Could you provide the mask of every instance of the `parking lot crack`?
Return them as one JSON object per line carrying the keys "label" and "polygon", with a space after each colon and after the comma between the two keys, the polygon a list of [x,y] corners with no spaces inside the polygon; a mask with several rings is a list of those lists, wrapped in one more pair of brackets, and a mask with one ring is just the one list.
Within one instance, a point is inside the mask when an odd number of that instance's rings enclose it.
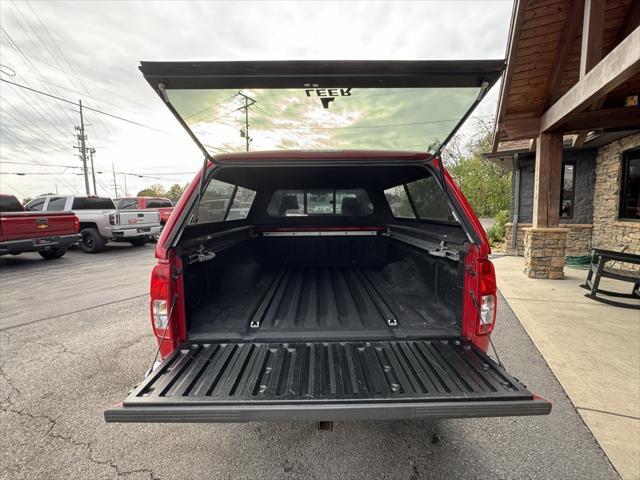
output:
{"label": "parking lot crack", "polygon": [[124,469],[116,462],[109,458],[103,459],[97,457],[94,444],[90,442],[82,441],[76,439],[69,435],[58,433],[55,430],[57,426],[57,419],[48,415],[38,414],[33,414],[23,409],[17,409],[10,405],[8,406],[0,405],[0,411],[7,413],[11,413],[37,421],[46,421],[49,425],[44,435],[72,444],[77,447],[87,450],[87,457],[89,461],[97,465],[106,466],[112,469],[118,477],[124,477],[135,474],[145,474],[149,476],[150,480],[160,480],[160,477],[155,474],[152,470],[147,468],[129,469]]}
{"label": "parking lot crack", "polygon": [[111,459],[100,459],[96,455],[94,443],[78,440],[69,435],[62,434],[55,431],[57,426],[57,419],[48,415],[42,414],[34,414],[24,409],[20,409],[16,408],[11,398],[12,392],[21,396],[21,392],[4,370],[4,362],[0,367],[0,376],[7,384],[10,390],[6,398],[0,402],[0,412],[7,414],[12,414],[28,418],[34,421],[43,421],[47,423],[48,427],[45,435],[71,444],[87,451],[87,457],[89,461],[97,465],[107,466],[114,470],[118,477],[124,477],[136,474],[145,474],[149,476],[150,480],[160,480],[160,477],[155,474],[152,470],[147,468],[129,469],[124,469],[117,463]]}
{"label": "parking lot crack", "polygon": [[15,384],[11,378],[7,375],[4,369],[5,361],[0,366],[0,377],[6,382],[9,387],[9,390],[6,397],[0,402],[0,406],[5,403],[12,405],[11,396],[12,392],[18,394],[16,395],[21,395],[21,391]]}

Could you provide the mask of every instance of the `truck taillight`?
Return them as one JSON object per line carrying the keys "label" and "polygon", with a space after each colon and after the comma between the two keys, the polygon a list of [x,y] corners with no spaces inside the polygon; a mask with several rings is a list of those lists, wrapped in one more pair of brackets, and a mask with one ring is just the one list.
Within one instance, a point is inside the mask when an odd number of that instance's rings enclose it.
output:
{"label": "truck taillight", "polygon": [[152,271],[150,291],[151,314],[154,332],[157,337],[163,337],[167,338],[170,333],[166,331],[168,324],[168,303],[170,266],[167,264],[157,264]]}
{"label": "truck taillight", "polygon": [[493,329],[495,324],[497,299],[496,296],[497,289],[494,266],[490,260],[479,260],[479,295],[480,299],[479,306],[479,316],[477,330],[477,335],[488,335]]}
{"label": "truck taillight", "polygon": [[80,230],[80,223],[78,217],[74,215],[74,228],[76,233],[78,233]]}
{"label": "truck taillight", "polygon": [[109,214],[109,221],[110,225],[114,225],[118,224],[118,215],[113,213],[111,214]]}
{"label": "truck taillight", "polygon": [[167,305],[167,300],[153,300],[152,305],[152,315],[155,329],[166,329],[168,324]]}

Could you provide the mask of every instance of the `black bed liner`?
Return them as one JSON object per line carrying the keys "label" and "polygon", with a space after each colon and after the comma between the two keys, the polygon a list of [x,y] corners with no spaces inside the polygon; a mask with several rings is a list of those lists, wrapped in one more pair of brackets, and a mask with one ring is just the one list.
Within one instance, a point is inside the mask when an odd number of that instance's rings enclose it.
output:
{"label": "black bed liner", "polygon": [[419,341],[269,343],[191,343],[175,351],[139,385],[131,393],[122,405],[105,412],[106,421],[164,421],[191,422],[328,420],[495,416],[545,414],[551,409],[549,403],[534,398],[526,388],[477,348],[463,340],[423,340]]}
{"label": "black bed liner", "polygon": [[[416,294],[416,286],[403,289],[386,281],[379,268],[351,265],[327,267],[305,266],[274,267],[265,272],[259,285],[246,293],[233,295],[226,291],[221,292],[202,308],[193,314],[189,329],[189,338],[194,341],[212,340],[299,341],[309,340],[311,332],[320,340],[378,339],[424,337],[424,331],[429,331],[432,337],[456,337],[460,335],[460,324],[450,312],[451,293],[442,291],[435,286],[422,288],[423,295]],[[422,285],[420,277],[407,269],[406,276],[415,285]]]}

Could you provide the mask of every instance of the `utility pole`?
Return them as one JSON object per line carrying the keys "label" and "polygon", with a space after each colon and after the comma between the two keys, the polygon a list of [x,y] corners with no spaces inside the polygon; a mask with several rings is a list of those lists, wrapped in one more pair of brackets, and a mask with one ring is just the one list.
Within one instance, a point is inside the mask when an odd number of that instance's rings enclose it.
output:
{"label": "utility pole", "polygon": [[124,194],[126,198],[128,196],[127,183],[127,176],[125,173],[124,178],[124,189],[125,193]]}
{"label": "utility pole", "polygon": [[77,137],[80,144],[77,148],[80,150],[81,157],[83,164],[83,168],[86,194],[90,196],[90,189],[88,175],[86,153],[86,147],[85,143],[86,139],[83,116],[82,102],[83,101],[79,100],[80,126],[75,128],[78,133]]}
{"label": "utility pole", "polygon": [[245,122],[244,129],[240,129],[240,137],[245,138],[246,144],[246,151],[248,152],[250,148],[250,143],[252,140],[249,134],[249,119],[248,115],[249,107],[255,104],[256,100],[240,92],[235,95],[243,98],[244,105],[236,110],[244,110],[245,116]]}
{"label": "utility pole", "polygon": [[114,186],[115,198],[119,197],[118,196],[116,178],[115,167],[113,162],[112,161],[112,166],[113,176]]}
{"label": "utility pole", "polygon": [[97,196],[96,180],[95,173],[93,157],[96,152],[96,148],[90,147],[89,150],[90,157],[91,171],[93,184],[94,194]]}

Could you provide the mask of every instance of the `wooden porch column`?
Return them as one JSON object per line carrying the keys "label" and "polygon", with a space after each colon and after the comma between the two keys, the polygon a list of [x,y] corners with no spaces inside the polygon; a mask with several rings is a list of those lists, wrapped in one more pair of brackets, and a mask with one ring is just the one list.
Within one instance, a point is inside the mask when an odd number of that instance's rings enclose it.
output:
{"label": "wooden porch column", "polygon": [[550,132],[548,133],[540,133],[537,138],[535,166],[534,198],[532,228],[553,228],[559,225],[563,147],[562,142],[562,132]]}
{"label": "wooden porch column", "polygon": [[563,148],[561,132],[541,132],[537,139],[535,173],[533,216],[532,227],[525,229],[524,248],[525,265],[524,272],[529,278],[557,279],[564,278],[565,250],[567,229],[559,228],[559,223]]}

